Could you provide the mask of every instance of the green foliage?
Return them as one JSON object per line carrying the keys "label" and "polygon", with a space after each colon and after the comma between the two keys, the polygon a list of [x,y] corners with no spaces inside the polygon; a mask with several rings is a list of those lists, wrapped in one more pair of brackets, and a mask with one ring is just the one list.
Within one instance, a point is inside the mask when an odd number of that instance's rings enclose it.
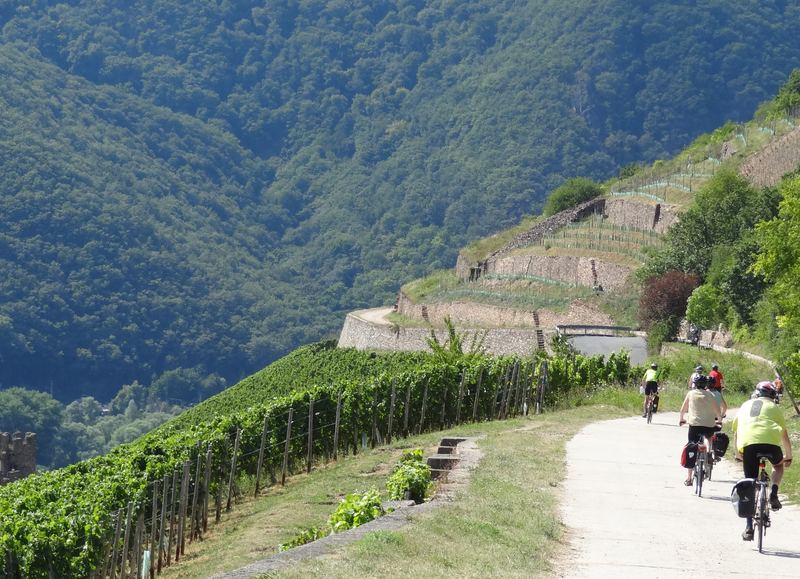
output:
{"label": "green foliage", "polygon": [[647,343],[648,351],[652,354],[657,354],[660,352],[662,343],[673,340],[676,336],[679,325],[679,319],[673,316],[665,319],[654,321],[650,326],[647,332]]}
{"label": "green foliage", "polygon": [[392,301],[399,281],[453,265],[458,247],[518,222],[522,214],[540,211],[547,194],[575,174],[602,181],[630,163],[667,157],[701,132],[744,117],[776,91],[790,64],[800,57],[793,8],[788,3],[714,2],[713,7],[671,2],[632,6],[617,2],[599,10],[590,2],[507,2],[472,0],[457,3],[356,0],[348,3],[297,1],[184,2],[161,0],[146,3],[105,0],[101,2],[31,2],[19,7],[3,4],[0,55],[3,106],[0,291],[0,382],[50,391],[63,403],[88,394],[106,402],[122,384],[148,384],[173,369],[199,373],[181,398],[191,404],[219,390],[222,382],[202,383],[207,375],[233,383],[298,346],[335,333],[346,310]]}
{"label": "green foliage", "polygon": [[387,489],[389,493],[389,498],[393,500],[401,500],[407,498],[419,503],[423,502],[432,487],[430,466],[424,461],[422,449],[405,450],[399,461],[394,467],[392,473],[387,482]]}
{"label": "green foliage", "polygon": [[694,289],[687,301],[686,310],[686,318],[691,322],[702,328],[711,328],[726,321],[729,306],[726,302],[722,291],[713,285],[705,284]]}
{"label": "green foliage", "polygon": [[278,551],[283,552],[295,547],[309,543],[328,535],[328,531],[319,529],[316,527],[311,527],[299,533],[289,541],[278,546]]}
{"label": "green foliage", "polygon": [[384,513],[379,492],[374,488],[362,494],[355,493],[347,495],[340,503],[335,511],[330,515],[329,522],[333,533],[341,532],[361,525],[383,515]]}
{"label": "green foliage", "polygon": [[684,316],[688,299],[698,284],[698,280],[696,276],[677,271],[669,271],[661,275],[650,278],[644,285],[640,299],[639,314],[642,325],[645,329],[649,329],[656,321],[668,321],[671,327],[677,328],[677,323]]}
{"label": "green foliage", "polygon": [[543,214],[546,218],[559,212],[576,206],[584,202],[601,195],[603,191],[601,186],[590,179],[586,178],[574,178],[568,180],[562,185],[554,190],[549,196],[544,206]]}

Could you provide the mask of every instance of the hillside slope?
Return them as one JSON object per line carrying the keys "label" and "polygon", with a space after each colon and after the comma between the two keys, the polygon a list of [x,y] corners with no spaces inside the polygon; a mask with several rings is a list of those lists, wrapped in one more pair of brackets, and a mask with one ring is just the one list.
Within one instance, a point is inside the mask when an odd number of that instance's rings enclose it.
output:
{"label": "hillside slope", "polygon": [[[232,381],[296,346],[333,332],[346,310],[392,300],[398,281],[453,264],[458,246],[515,222],[520,214],[537,210],[548,192],[571,175],[609,178],[623,164],[669,155],[702,131],[743,118],[776,89],[800,54],[795,38],[798,9],[785,3],[673,1],[645,7],[620,1],[529,1],[364,0],[348,3],[305,1],[206,3],[179,0],[72,2],[0,5],[1,40],[7,52],[3,85],[4,180],[0,269],[0,383],[52,390],[63,400],[88,392],[107,399],[122,383],[137,379],[147,384],[171,368],[191,368]],[[208,393],[200,388],[185,395],[194,400]]]}

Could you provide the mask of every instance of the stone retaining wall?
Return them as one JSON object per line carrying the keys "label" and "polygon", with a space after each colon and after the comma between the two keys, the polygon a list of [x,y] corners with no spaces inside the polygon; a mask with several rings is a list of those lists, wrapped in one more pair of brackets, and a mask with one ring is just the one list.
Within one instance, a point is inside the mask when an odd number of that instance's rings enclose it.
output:
{"label": "stone retaining wall", "polygon": [[11,482],[25,477],[36,472],[37,442],[37,434],[29,432],[25,433],[19,432],[10,433],[4,432],[0,434],[0,484]]}
{"label": "stone retaining wall", "polygon": [[632,267],[604,261],[596,258],[559,255],[550,256],[538,255],[516,255],[499,257],[487,263],[485,275],[527,275],[541,277],[592,288],[596,283],[592,271],[592,260],[597,276],[597,283],[607,290],[617,289],[626,286]]}
{"label": "stone retaining wall", "polygon": [[785,174],[797,169],[800,164],[800,126],[771,143],[758,153],[751,156],[740,166],[739,173],[754,185],[760,187],[775,186]]}
{"label": "stone retaining wall", "polygon": [[628,199],[611,198],[607,200],[605,205],[604,216],[611,224],[645,230],[652,230],[662,234],[666,232],[679,219],[674,206],[662,204],[650,203]]}
{"label": "stone retaining wall", "polygon": [[[338,346],[343,348],[350,347],[362,350],[417,351],[430,351],[426,340],[430,337],[430,328],[403,328],[398,326],[373,324],[352,313],[347,315],[339,339]],[[464,335],[465,350],[469,348],[473,335],[485,335],[483,345],[486,351],[494,355],[530,355],[537,347],[536,331],[532,330],[499,328],[488,330],[459,329],[458,333]],[[444,342],[448,336],[446,330],[436,330],[437,338]],[[545,332],[545,342],[548,348],[554,332]]]}

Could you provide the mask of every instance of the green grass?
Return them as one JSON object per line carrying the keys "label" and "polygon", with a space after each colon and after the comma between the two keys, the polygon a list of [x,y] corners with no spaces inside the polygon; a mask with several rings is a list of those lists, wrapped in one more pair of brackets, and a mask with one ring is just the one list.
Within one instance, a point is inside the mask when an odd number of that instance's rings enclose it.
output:
{"label": "green grass", "polygon": [[523,218],[519,225],[485,238],[480,239],[468,245],[461,250],[460,254],[470,263],[474,263],[479,261],[510,243],[516,236],[525,232],[537,223],[543,220],[543,216],[534,216],[530,215]]}
{"label": "green grass", "polygon": [[397,531],[374,533],[322,560],[308,561],[274,575],[278,577],[474,577],[494,576],[515,577],[550,576],[565,532],[558,516],[559,486],[564,475],[562,466],[566,442],[584,425],[593,420],[621,416],[620,410],[608,406],[574,409],[500,423],[482,424],[459,428],[454,433],[468,435],[485,435],[478,444],[484,456],[457,502],[418,517],[413,525]]}
{"label": "green grass", "polygon": [[458,287],[463,284],[455,274],[454,270],[440,270],[422,278],[410,282],[401,287],[401,291],[407,295],[413,302],[417,303],[429,301],[444,292],[450,291]]}

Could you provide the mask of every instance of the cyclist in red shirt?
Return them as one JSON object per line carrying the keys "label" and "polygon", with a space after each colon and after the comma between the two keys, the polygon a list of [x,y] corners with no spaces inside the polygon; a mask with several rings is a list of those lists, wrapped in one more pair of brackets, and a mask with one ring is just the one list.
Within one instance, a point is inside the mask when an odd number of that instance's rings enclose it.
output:
{"label": "cyclist in red shirt", "polygon": [[727,403],[724,399],[722,391],[724,388],[724,378],[722,373],[720,372],[717,364],[713,364],[708,376],[713,379],[713,383],[709,386],[709,390],[714,396],[722,412],[722,417],[726,417],[727,407]]}

